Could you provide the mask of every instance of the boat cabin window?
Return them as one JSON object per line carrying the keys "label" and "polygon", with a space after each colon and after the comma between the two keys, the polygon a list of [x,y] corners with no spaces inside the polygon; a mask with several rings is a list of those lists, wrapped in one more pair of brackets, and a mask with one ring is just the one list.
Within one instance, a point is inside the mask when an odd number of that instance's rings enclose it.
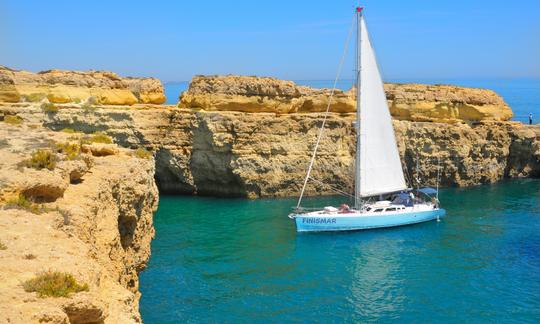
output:
{"label": "boat cabin window", "polygon": [[391,208],[387,208],[386,211],[396,211],[396,208],[394,207],[389,207]]}
{"label": "boat cabin window", "polygon": [[377,209],[376,209],[372,212],[381,212],[384,210],[381,208]]}

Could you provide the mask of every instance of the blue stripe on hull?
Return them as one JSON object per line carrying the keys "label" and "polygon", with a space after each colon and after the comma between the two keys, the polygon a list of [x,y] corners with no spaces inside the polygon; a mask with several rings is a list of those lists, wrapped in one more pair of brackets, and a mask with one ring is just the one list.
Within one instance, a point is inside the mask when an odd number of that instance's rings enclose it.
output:
{"label": "blue stripe on hull", "polygon": [[351,217],[344,217],[337,215],[326,215],[305,217],[301,214],[295,215],[296,228],[298,232],[321,231],[344,231],[370,229],[400,226],[419,223],[436,219],[438,217],[442,217],[446,214],[444,209],[433,210],[381,215]]}

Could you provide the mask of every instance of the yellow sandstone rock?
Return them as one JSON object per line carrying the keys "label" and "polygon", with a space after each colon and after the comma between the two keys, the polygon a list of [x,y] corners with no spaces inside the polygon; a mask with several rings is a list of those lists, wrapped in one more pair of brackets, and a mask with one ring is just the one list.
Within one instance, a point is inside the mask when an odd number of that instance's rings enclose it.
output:
{"label": "yellow sandstone rock", "polygon": [[95,71],[84,72],[78,71],[70,71],[52,70],[35,73],[24,71],[17,71],[0,66],[0,102],[18,102],[22,101],[37,102],[47,99],[50,103],[78,103],[86,101],[91,97],[95,97],[96,103],[106,105],[132,105],[138,103],[161,104],[165,102],[164,90],[160,80],[153,78],[122,78],[113,72]]}
{"label": "yellow sandstone rock", "polygon": [[11,76],[11,70],[4,68],[0,65],[0,102],[7,102],[14,103],[20,101],[20,95],[15,87],[13,79]]}
{"label": "yellow sandstone rock", "polygon": [[[41,127],[30,127],[26,122],[19,126],[15,126],[0,121],[0,239],[6,248],[0,250],[0,323],[141,323],[139,308],[139,272],[144,269],[150,254],[150,243],[154,235],[153,214],[157,207],[158,194],[154,179],[154,162],[152,157],[143,159],[133,157],[133,150],[115,149],[116,155],[91,157],[84,153],[72,160],[64,153],[57,153],[58,162],[53,170],[22,167],[22,163],[37,148],[50,149],[52,141],[65,144],[73,134],[52,131]],[[59,298],[42,298],[34,292],[25,290],[22,284],[48,270],[70,274],[82,285],[87,285],[88,289]],[[86,163],[88,157],[94,163]]]}
{"label": "yellow sandstone rock", "polygon": [[[211,111],[271,112],[278,113],[311,112],[325,111],[328,101],[329,89],[314,89],[309,87],[297,86],[294,82],[265,77],[241,76],[197,76],[192,79],[188,90],[181,95],[179,106],[187,108],[198,108]],[[348,112],[354,110],[354,98],[350,92],[344,92],[336,89],[332,103],[332,112]]]}
{"label": "yellow sandstone rock", "polygon": [[[180,98],[179,107],[202,109],[208,111],[228,111],[285,113],[308,112],[322,112],[326,110],[331,89],[317,89],[297,85],[293,82],[261,77],[241,76],[195,76],[192,81],[188,90],[182,94]],[[449,122],[491,120],[502,121],[509,120],[512,116],[512,111],[500,96],[490,90],[441,85],[403,84],[386,84],[385,88],[391,113],[395,119],[403,120]],[[352,89],[348,91],[335,90],[330,109],[332,112],[345,113],[356,111],[356,102],[355,91]]]}
{"label": "yellow sandstone rock", "polygon": [[512,118],[512,111],[502,98],[492,90],[443,85],[407,84],[386,84],[385,88],[390,110],[394,118],[402,120],[423,121],[452,122],[461,120],[468,121],[477,121],[484,120],[505,121]]}
{"label": "yellow sandstone rock", "polygon": [[[144,109],[118,109],[99,106],[99,118],[80,110],[65,109],[54,115],[47,114],[34,104],[0,107],[0,113],[16,113],[28,123],[41,122],[54,129],[75,128],[91,132],[106,129],[117,145],[131,148],[143,147],[155,153],[156,179],[161,191],[169,193],[254,197],[294,196],[299,194],[323,117],[323,113],[249,113],[230,111],[192,111],[187,109],[151,107]],[[540,173],[540,126],[531,126],[509,121],[483,121],[472,123],[442,123],[393,120],[394,128],[401,157],[408,174],[415,175],[418,160],[423,185],[436,185],[438,159],[441,167],[441,186],[467,186],[495,182],[505,178],[526,177],[538,177]],[[313,178],[334,187],[352,189],[355,147],[354,113],[331,113],[328,118],[313,170]],[[311,181],[306,194],[313,195],[334,193],[328,187]]]}

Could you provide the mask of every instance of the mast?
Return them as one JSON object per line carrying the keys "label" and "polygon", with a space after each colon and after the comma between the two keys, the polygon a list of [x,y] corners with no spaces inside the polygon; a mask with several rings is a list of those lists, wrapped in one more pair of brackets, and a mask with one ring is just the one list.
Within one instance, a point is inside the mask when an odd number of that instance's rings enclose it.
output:
{"label": "mast", "polygon": [[361,143],[361,90],[361,41],[362,43],[361,31],[362,7],[356,7],[357,19],[357,28],[356,69],[356,138],[355,172],[355,195],[354,193],[355,200],[354,205],[355,209],[359,210],[362,203],[360,193],[361,169],[360,159]]}
{"label": "mast", "polygon": [[439,193],[439,189],[440,173],[440,157],[437,157],[437,175],[436,192],[436,198],[438,202]]}

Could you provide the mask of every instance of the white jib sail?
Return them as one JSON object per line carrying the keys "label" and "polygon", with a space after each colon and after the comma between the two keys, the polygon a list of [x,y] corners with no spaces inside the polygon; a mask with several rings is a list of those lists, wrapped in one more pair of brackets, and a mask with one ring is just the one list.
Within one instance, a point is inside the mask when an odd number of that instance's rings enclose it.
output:
{"label": "white jib sail", "polygon": [[360,178],[360,197],[366,197],[403,190],[407,188],[404,177],[390,114],[381,77],[363,16],[361,16],[360,75],[360,110],[360,174],[355,177]]}

